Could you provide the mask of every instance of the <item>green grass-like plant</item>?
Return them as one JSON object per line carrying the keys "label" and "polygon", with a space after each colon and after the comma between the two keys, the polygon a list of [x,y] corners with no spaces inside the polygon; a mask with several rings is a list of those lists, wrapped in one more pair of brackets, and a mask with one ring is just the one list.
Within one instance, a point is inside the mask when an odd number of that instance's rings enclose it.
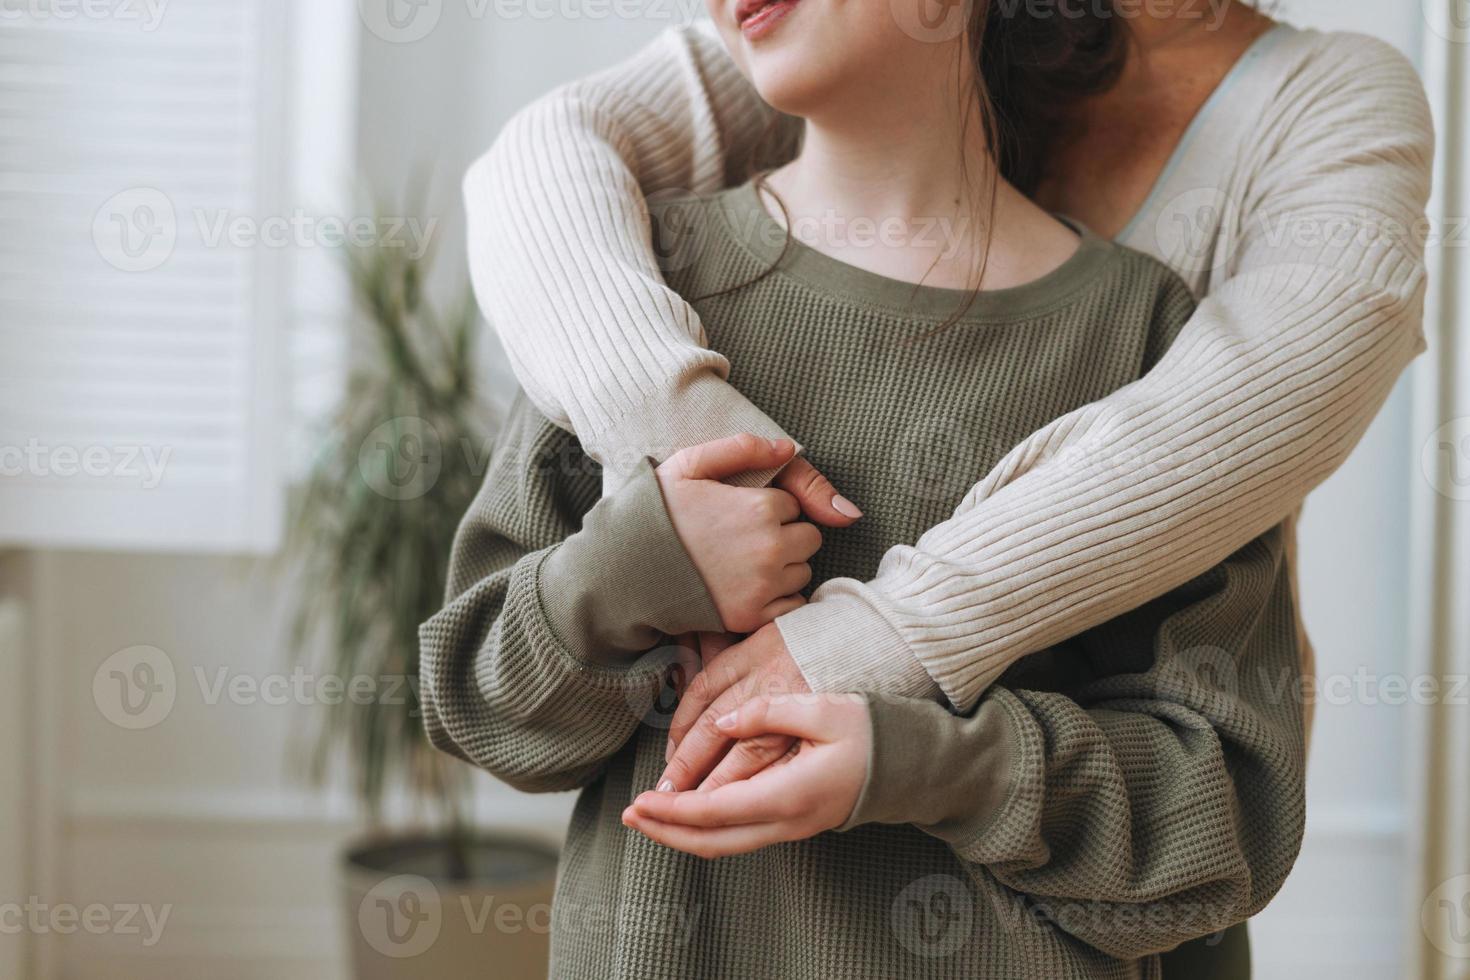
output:
{"label": "green grass-like plant", "polygon": [[[437,316],[423,293],[430,256],[414,257],[405,249],[381,244],[344,251],[359,317],[354,318],[351,366],[344,398],[306,480],[292,495],[285,554],[302,578],[290,636],[296,660],[318,675],[341,681],[342,697],[319,706],[309,719],[310,773],[321,782],[335,765],[347,765],[358,800],[374,825],[382,824],[385,795],[393,786],[407,789],[416,805],[444,821],[450,841],[464,844],[468,830],[468,767],[432,749],[424,733],[418,698],[418,626],[442,606],[452,538],[480,483],[491,429],[488,409],[477,400],[473,357],[480,321],[470,295],[448,319]],[[353,684],[373,696],[353,696]]]}

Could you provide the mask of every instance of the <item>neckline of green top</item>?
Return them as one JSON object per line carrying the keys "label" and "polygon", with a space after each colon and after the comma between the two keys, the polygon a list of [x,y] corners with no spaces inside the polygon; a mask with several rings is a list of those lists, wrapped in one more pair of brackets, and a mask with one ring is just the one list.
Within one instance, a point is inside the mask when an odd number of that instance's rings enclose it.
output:
{"label": "neckline of green top", "polygon": [[1013,287],[978,292],[972,298],[969,291],[907,282],[862,269],[812,248],[786,233],[786,228],[767,211],[752,181],[719,194],[719,208],[733,241],[763,263],[819,292],[849,303],[878,307],[910,317],[948,319],[965,306],[961,320],[1012,320],[1038,315],[1068,304],[1078,291],[1097,281],[1101,270],[1120,253],[1120,246],[1099,237],[1075,220],[1058,215],[1081,239],[1075,252],[1057,268],[1029,282]]}

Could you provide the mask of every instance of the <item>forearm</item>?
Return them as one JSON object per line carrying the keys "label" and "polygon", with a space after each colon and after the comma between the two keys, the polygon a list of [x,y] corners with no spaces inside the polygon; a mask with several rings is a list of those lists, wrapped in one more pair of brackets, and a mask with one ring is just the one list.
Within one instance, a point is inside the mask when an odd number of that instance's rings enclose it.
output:
{"label": "forearm", "polygon": [[448,605],[421,628],[421,684],[427,729],[435,744],[523,789],[539,791],[572,788],[588,780],[629,737],[658,688],[667,658],[643,655],[666,634],[719,627],[719,617],[670,523],[652,470],[645,461],[618,494],[605,498],[579,519],[576,500],[596,497],[596,476],[584,458],[569,450],[573,440],[522,406],[514,413],[485,485],[456,537]]}
{"label": "forearm", "polygon": [[[1202,305],[1174,346],[1144,380],[1055,421],[1020,444],[969,494],[951,519],[887,554],[871,583],[839,578],[823,585],[809,605],[777,621],[794,657],[816,689],[845,690],[860,676],[869,690],[899,683],[903,675],[884,666],[920,661],[954,705],[967,708],[1010,663],[1127,611],[1204,571],[1291,512],[1311,489],[1340,466],[1421,344],[1418,326],[1423,277],[1411,274],[1393,289],[1372,287],[1325,268],[1273,270],[1229,284]],[[1270,336],[1244,329],[1242,318],[1281,326]]]}
{"label": "forearm", "polygon": [[953,846],[957,856],[1053,911],[1061,928],[1117,957],[1135,958],[1226,927],[1257,912],[1282,884],[1301,842],[1304,806],[1303,708],[1290,683],[1298,654],[1279,532],[1273,531],[1194,583],[1055,652],[1060,664],[1101,675],[1063,691],[994,686],[971,714],[957,717],[932,702],[871,697],[872,753],[868,782],[850,822],[911,822]]}
{"label": "forearm", "polygon": [[660,673],[651,667],[601,667],[577,661],[554,632],[540,605],[538,579],[552,550],[529,555],[505,574],[471,589],[421,627],[421,685],[427,731],[435,746],[486,770],[516,788],[530,792],[560,791],[586,785],[635,730],[641,709],[656,693]]}
{"label": "forearm", "polygon": [[489,153],[469,170],[464,187],[469,226],[470,268],[481,307],[500,334],[518,378],[536,405],[557,423],[575,430],[592,456],[621,474],[645,455],[661,460],[678,449],[742,431],[780,437],[780,428],[724,382],[729,363],[706,348],[698,317],[686,301],[664,285],[649,236],[645,194],[711,192],[741,178],[768,126],[791,133],[739,74],[719,41],[697,28],[669,31],[630,61],[556,91],[524,110],[508,124]]}
{"label": "forearm", "polygon": [[[1295,853],[1272,855],[1227,845],[1215,814],[1236,806],[1225,780],[1213,775],[1221,759],[1205,726],[1175,734],[1162,731],[1165,723],[1136,718],[1104,728],[1043,707],[1041,722],[1017,693],[995,686],[987,694],[972,717],[957,719],[932,702],[878,702],[873,720],[875,740],[909,746],[904,751],[883,750],[869,783],[887,782],[880,799],[864,795],[847,826],[870,822],[908,822],[950,844],[975,875],[993,876],[1023,899],[1034,915],[1114,957],[1134,960],[1222,930],[1257,912],[1280,885]],[[1171,774],[1180,792],[1166,794],[1172,811],[1163,817],[1130,811],[1148,804],[1129,790],[1159,773]],[[1151,760],[1125,758],[1128,744],[1163,751]],[[1283,833],[1283,849],[1300,831]],[[1049,749],[1045,740],[1059,736],[1059,745]],[[1251,876],[1262,871],[1269,877],[1254,883]]]}

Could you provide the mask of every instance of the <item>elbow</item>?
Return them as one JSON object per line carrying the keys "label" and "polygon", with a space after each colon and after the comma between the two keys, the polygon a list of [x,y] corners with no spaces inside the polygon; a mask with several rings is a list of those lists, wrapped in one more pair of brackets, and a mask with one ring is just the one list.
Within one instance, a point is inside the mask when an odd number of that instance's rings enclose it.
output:
{"label": "elbow", "polygon": [[513,202],[514,195],[534,191],[538,185],[525,179],[520,175],[544,171],[547,164],[548,149],[546,134],[550,131],[564,128],[577,99],[564,87],[540,97],[517,111],[503,126],[489,148],[468,166],[461,183],[461,190],[472,232],[481,218],[502,214],[506,205]]}
{"label": "elbow", "polygon": [[1293,869],[1302,847],[1305,835],[1305,783],[1285,789],[1277,806],[1273,808],[1276,817],[1267,823],[1267,829],[1261,833],[1249,862],[1249,902],[1229,925],[1257,914],[1276,897]]}
{"label": "elbow", "polygon": [[437,750],[485,771],[510,787],[521,792],[534,794],[559,792],[581,788],[594,777],[598,766],[558,765],[557,760],[538,758],[513,733],[502,731],[495,724],[483,725],[457,738],[453,731],[456,727],[425,701],[425,728],[431,745]]}

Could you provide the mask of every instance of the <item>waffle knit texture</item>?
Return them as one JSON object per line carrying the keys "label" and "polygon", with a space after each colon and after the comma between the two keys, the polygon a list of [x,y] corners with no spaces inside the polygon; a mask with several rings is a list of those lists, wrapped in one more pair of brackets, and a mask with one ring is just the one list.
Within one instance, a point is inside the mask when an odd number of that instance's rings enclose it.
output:
{"label": "waffle knit texture", "polygon": [[[815,689],[841,690],[883,678],[889,691],[911,693],[929,677],[957,707],[970,707],[1006,665],[1178,587],[1292,514],[1309,491],[1343,463],[1409,361],[1422,349],[1423,239],[1433,140],[1429,111],[1414,68],[1388,44],[1359,35],[1299,31],[1282,26],[1259,39],[1201,112],[1144,207],[1117,240],[1168,263],[1203,301],[1169,352],[1142,380],[1057,418],[1043,418],[948,512],[936,512],[926,534],[896,545],[868,575],[830,580],[808,606],[778,621],[789,649]],[[790,154],[795,121],[778,118],[740,75],[708,25],[670,31],[624,64],[555,91],[518,114],[465,179],[471,271],[482,307],[502,337],[523,388],[543,413],[578,433],[589,452],[619,474],[641,459],[738,432],[779,435],[782,428],[692,306],[664,281],[649,238],[644,199],[714,191]],[[878,505],[839,480],[837,486],[871,515]],[[751,152],[775,125],[774,158]]]}
{"label": "waffle knit texture", "polygon": [[[436,744],[526,791],[579,789],[552,912],[553,975],[572,978],[971,977],[1011,980],[1159,977],[1159,952],[1242,921],[1273,896],[1293,863],[1303,831],[1304,757],[1296,622],[1281,528],[1270,529],[1179,588],[1013,665],[962,714],[928,699],[869,692],[873,745],[865,788],[844,830],[713,862],[661,847],[620,824],[621,811],[661,775],[671,704],[664,677],[675,655],[654,634],[703,627],[718,619],[666,515],[647,459],[599,503],[603,479],[577,440],[521,399],[497,448],[485,484],[456,537],[446,608],[421,628],[422,689],[428,731]],[[685,260],[666,270],[670,286],[689,298],[747,285],[695,303],[712,347],[732,362],[732,382],[810,449],[814,464],[873,503],[864,522],[824,533],[813,584],[870,577],[890,549],[911,541],[960,504],[973,482],[1030,431],[1136,380],[1160,360],[1194,307],[1186,285],[1154,260],[1089,236],[1064,266],[1026,287],[981,294],[962,320],[934,333],[965,293],[887,281],[796,244],[772,275],[750,282],[772,264],[781,233],[747,186],[708,198],[661,205],[655,230],[673,228]]]}

